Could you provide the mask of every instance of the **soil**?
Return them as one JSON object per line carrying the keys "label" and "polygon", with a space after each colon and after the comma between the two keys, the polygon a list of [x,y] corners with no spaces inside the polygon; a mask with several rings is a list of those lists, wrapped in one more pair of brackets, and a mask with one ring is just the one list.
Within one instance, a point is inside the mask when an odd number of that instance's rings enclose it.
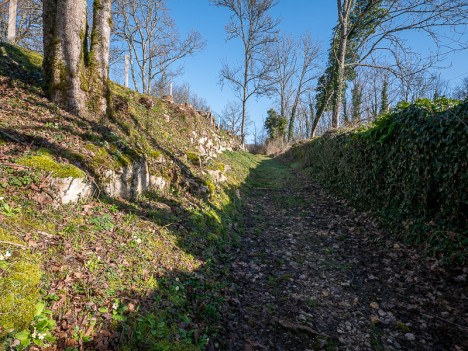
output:
{"label": "soil", "polygon": [[229,304],[224,315],[225,335],[219,339],[220,348],[229,350],[468,350],[468,325],[466,269],[448,272],[435,261],[424,256],[421,252],[406,246],[377,225],[370,215],[357,211],[328,193],[317,184],[293,169],[274,159],[265,161],[254,171],[244,195],[245,207],[245,230],[242,230],[240,247],[232,253],[231,276],[232,286],[229,293]]}

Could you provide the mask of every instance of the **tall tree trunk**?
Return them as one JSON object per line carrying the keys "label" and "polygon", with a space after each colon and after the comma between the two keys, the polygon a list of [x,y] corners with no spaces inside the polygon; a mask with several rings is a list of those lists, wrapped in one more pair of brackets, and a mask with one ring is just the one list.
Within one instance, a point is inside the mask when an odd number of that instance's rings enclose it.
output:
{"label": "tall tree trunk", "polygon": [[82,76],[85,68],[83,44],[86,32],[86,0],[44,0],[43,4],[44,8],[43,14],[44,18],[44,63],[43,63],[49,97],[55,102],[69,111],[76,113],[80,113],[84,112],[86,105],[86,94],[81,86]]}
{"label": "tall tree trunk", "polygon": [[93,27],[91,35],[91,45],[88,55],[87,38],[87,5],[86,0],[43,0],[44,37],[44,60],[43,64],[46,80],[47,91],[51,100],[71,112],[83,115],[92,112],[101,115],[107,110],[108,88],[108,68],[111,14],[110,10],[111,0],[95,0],[93,8]]}
{"label": "tall tree trunk", "polygon": [[290,118],[288,129],[288,142],[290,143],[293,141],[294,137],[294,126],[297,107],[296,103],[295,103],[292,108]]}
{"label": "tall tree trunk", "polygon": [[244,79],[243,90],[242,111],[241,132],[241,141],[243,146],[245,143],[245,127],[246,115],[247,111],[246,110],[247,106],[246,105],[248,97],[248,87],[247,85],[248,79],[249,61],[247,51],[246,52],[245,58]]}
{"label": "tall tree trunk", "polygon": [[346,32],[346,25],[342,25],[341,33],[340,38],[340,43],[338,55],[337,80],[335,95],[335,99],[333,107],[332,122],[332,128],[337,128],[339,125],[339,120],[341,112],[341,106],[343,90],[345,82],[344,83],[345,75],[345,61],[347,41]]}
{"label": "tall tree trunk", "polygon": [[9,44],[15,45],[17,40],[16,39],[17,14],[17,0],[10,0],[9,5],[8,27],[8,31],[7,38]]}
{"label": "tall tree trunk", "polygon": [[311,125],[310,124],[311,120],[308,115],[307,113],[304,114],[305,120],[305,139],[309,139],[310,135],[310,129]]}
{"label": "tall tree trunk", "polygon": [[317,115],[316,115],[313,121],[311,131],[311,138],[315,137],[319,121],[323,115],[324,114],[324,110]]}
{"label": "tall tree trunk", "polygon": [[339,48],[337,58],[336,56],[337,61],[336,86],[335,97],[333,105],[332,122],[332,128],[337,128],[339,125],[339,120],[341,112],[341,107],[342,97],[345,81],[345,63],[347,48],[348,34],[348,24],[351,11],[354,1],[352,0],[337,0],[338,7],[339,29]]}
{"label": "tall tree trunk", "polygon": [[111,7],[112,0],[95,0],[93,6],[93,27],[91,37],[90,60],[88,63],[88,80],[92,83],[88,95],[88,99],[91,103],[92,107],[96,113],[103,114],[107,112],[107,109],[110,105],[109,100],[110,96],[109,85],[109,62],[110,40],[112,18]]}

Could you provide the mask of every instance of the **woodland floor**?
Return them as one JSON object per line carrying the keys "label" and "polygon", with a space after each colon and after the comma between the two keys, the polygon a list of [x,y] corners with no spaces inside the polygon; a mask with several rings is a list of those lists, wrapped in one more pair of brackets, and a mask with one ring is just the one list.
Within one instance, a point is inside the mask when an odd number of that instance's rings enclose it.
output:
{"label": "woodland floor", "polygon": [[466,272],[447,272],[437,265],[436,261],[428,259],[393,238],[376,224],[369,215],[355,210],[326,192],[318,185],[279,161],[273,159],[263,161],[250,177],[244,194],[246,223],[241,245],[232,255],[231,277],[232,285],[228,307],[224,315],[226,333],[220,341],[227,350],[419,350],[468,350]]}

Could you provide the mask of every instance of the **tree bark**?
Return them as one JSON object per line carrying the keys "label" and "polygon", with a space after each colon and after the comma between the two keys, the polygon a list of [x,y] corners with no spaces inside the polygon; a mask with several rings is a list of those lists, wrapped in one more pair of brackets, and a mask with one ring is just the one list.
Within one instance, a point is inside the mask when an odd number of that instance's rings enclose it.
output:
{"label": "tree bark", "polygon": [[16,44],[16,37],[17,15],[17,0],[10,0],[9,7],[8,28],[8,36],[7,34],[8,43],[14,45]]}
{"label": "tree bark", "polygon": [[111,16],[110,8],[112,0],[95,0],[93,8],[93,29],[91,35],[91,47],[87,48],[87,5],[86,0],[43,0],[44,41],[44,59],[43,66],[46,79],[46,87],[49,97],[60,106],[73,113],[86,116],[90,112],[100,116],[107,111],[108,87],[108,69]]}
{"label": "tree bark", "polygon": [[91,36],[90,61],[88,64],[88,80],[92,83],[88,94],[88,98],[93,105],[94,112],[102,115],[107,112],[107,109],[110,105],[108,100],[110,96],[109,85],[109,62],[110,40],[112,18],[111,9],[111,0],[95,0],[93,6],[93,28]]}
{"label": "tree bark", "polygon": [[242,109],[241,134],[241,141],[243,146],[245,143],[245,125],[247,110],[246,111],[247,106],[246,105],[248,97],[248,76],[249,64],[249,60],[248,58],[250,54],[247,48],[245,50],[245,57],[244,78],[243,90]]}
{"label": "tree bark", "polygon": [[336,76],[337,82],[333,107],[332,120],[332,128],[336,128],[339,127],[339,120],[341,112],[341,106],[345,77],[345,64],[348,36],[348,24],[351,11],[354,1],[352,0],[337,0],[338,7],[339,29],[339,47],[338,54],[336,58],[337,62],[337,72]]}
{"label": "tree bark", "polygon": [[338,56],[337,79],[337,84],[335,94],[335,99],[333,108],[332,121],[332,128],[336,128],[339,127],[339,120],[341,112],[341,107],[342,95],[344,86],[345,64],[346,49],[347,45],[346,28],[346,22],[341,25],[340,36],[340,43]]}

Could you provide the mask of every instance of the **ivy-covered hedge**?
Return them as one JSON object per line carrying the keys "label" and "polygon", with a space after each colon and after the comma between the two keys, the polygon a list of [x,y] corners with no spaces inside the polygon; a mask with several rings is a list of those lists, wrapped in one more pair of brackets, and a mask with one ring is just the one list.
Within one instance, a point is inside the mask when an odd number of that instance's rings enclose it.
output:
{"label": "ivy-covered hedge", "polygon": [[310,174],[325,186],[348,199],[356,206],[373,211],[390,228],[410,242],[424,246],[430,254],[437,256],[447,263],[465,264],[467,256],[466,250],[468,242],[468,101],[462,102],[441,98],[434,102],[424,99],[412,104],[402,103],[393,111],[383,116],[370,126],[353,130],[339,130],[292,147],[289,153],[306,167]]}

